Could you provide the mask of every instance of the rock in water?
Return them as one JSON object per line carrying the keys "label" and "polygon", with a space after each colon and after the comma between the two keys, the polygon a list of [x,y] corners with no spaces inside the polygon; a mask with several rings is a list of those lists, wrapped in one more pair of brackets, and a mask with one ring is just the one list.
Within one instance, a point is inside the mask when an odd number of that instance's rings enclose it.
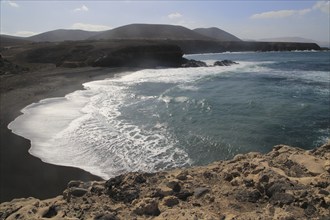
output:
{"label": "rock in water", "polygon": [[207,64],[206,63],[202,61],[197,61],[192,59],[190,60],[186,60],[186,62],[182,64],[182,67],[207,67]]}
{"label": "rock in water", "polygon": [[218,61],[214,62],[214,64],[212,65],[217,66],[229,66],[234,64],[238,64],[239,63],[229,60],[221,60],[223,61]]}

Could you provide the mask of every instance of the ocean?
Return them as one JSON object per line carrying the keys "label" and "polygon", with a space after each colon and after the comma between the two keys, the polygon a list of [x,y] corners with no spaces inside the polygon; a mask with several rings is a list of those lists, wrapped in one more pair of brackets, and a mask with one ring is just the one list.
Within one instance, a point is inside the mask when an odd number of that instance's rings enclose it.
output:
{"label": "ocean", "polygon": [[245,52],[243,53],[228,53],[187,55],[186,58],[200,60],[210,64],[217,60],[230,59],[240,64],[224,67],[210,67],[190,68],[146,69],[127,74],[123,73],[113,78],[85,83],[84,90],[79,90],[62,97],[46,99],[28,106],[22,110],[22,114],[7,126],[16,134],[31,140],[30,153],[48,163],[80,168],[106,179],[126,172],[135,171],[153,172],[170,168],[209,164],[214,161],[229,159],[237,154],[255,151],[265,153],[270,151],[274,145],[285,144],[309,150],[325,143],[330,136],[330,52]]}

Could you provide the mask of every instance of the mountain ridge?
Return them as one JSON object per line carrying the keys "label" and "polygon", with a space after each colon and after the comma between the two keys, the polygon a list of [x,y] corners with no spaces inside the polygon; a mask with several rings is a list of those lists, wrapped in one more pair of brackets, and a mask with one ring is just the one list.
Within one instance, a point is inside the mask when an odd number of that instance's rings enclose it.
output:
{"label": "mountain ridge", "polygon": [[208,28],[197,28],[192,30],[198,33],[214,39],[221,41],[242,41],[242,40],[235,36],[223,30],[216,27],[212,27]]}
{"label": "mountain ridge", "polygon": [[55,30],[49,31],[28,37],[25,39],[35,42],[41,42],[46,41],[53,42],[70,41],[74,41],[85,40],[94,35],[100,33],[100,32],[87,31],[83,30],[73,29],[57,29]]}
{"label": "mountain ridge", "polygon": [[295,36],[297,37],[285,37],[267,38],[263,38],[256,41],[269,42],[290,42],[307,43],[317,43],[319,46],[324,47],[330,47],[330,42],[323,42],[314,40]]}
{"label": "mountain ridge", "polygon": [[89,38],[90,40],[111,39],[160,39],[167,40],[165,39],[178,40],[216,40],[195,32],[194,31],[182,26],[162,24],[130,24],[128,25],[120,26],[120,27],[109,30]]}

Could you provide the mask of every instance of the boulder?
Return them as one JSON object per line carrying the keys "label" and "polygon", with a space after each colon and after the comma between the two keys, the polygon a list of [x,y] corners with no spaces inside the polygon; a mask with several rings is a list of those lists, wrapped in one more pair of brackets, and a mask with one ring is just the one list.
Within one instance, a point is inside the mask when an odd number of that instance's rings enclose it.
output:
{"label": "boulder", "polygon": [[74,196],[77,197],[81,197],[85,195],[85,194],[89,191],[83,188],[77,187],[72,187],[71,189],[70,187],[70,191],[69,193]]}
{"label": "boulder", "polygon": [[168,196],[164,198],[163,201],[164,205],[169,206],[167,207],[172,207],[180,203],[179,202],[179,201],[176,197],[172,196]]}
{"label": "boulder", "polygon": [[217,66],[230,66],[234,64],[238,64],[239,63],[229,60],[221,60],[223,61],[218,61],[214,62],[214,64],[212,65]]}
{"label": "boulder", "polygon": [[207,67],[207,64],[206,63],[202,61],[197,61],[192,59],[190,60],[186,60],[186,62],[182,64],[182,67]]}
{"label": "boulder", "polygon": [[197,199],[198,198],[202,196],[208,192],[210,191],[210,189],[205,187],[198,187],[200,188],[196,188],[194,191],[194,195]]}

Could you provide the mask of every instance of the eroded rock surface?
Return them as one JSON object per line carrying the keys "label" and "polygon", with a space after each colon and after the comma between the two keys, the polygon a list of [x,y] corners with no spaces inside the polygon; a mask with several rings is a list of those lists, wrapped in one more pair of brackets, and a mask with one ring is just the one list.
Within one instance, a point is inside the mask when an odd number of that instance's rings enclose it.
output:
{"label": "eroded rock surface", "polygon": [[111,219],[115,220],[122,219],[329,219],[330,201],[330,171],[329,167],[330,155],[330,145],[325,145],[310,151],[304,150],[283,145],[277,145],[269,154],[252,153],[236,155],[233,160],[216,162],[206,166],[180,169],[152,174],[144,173],[130,173],[115,177],[107,181],[85,183],[78,181],[71,181],[62,195],[46,200],[40,200],[33,198],[18,199],[0,204],[0,219]]}

